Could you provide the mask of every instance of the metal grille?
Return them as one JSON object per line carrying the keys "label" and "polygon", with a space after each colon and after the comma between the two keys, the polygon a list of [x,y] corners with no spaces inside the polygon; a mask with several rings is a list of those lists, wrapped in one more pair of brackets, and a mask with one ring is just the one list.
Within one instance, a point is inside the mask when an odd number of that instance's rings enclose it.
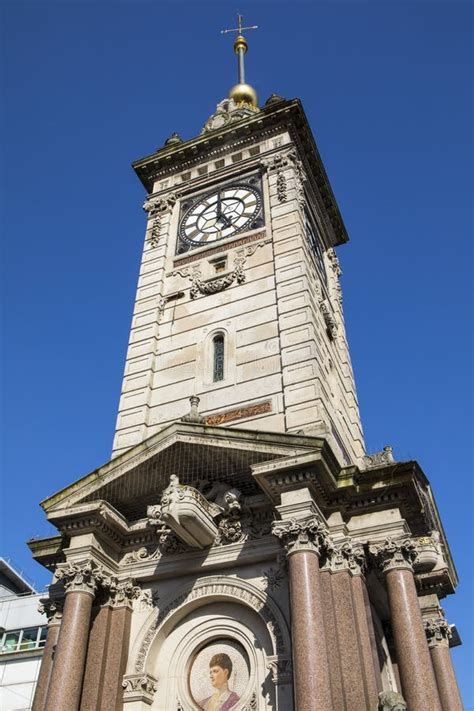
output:
{"label": "metal grille", "polygon": [[221,334],[217,334],[213,339],[213,381],[216,382],[224,380],[224,336]]}

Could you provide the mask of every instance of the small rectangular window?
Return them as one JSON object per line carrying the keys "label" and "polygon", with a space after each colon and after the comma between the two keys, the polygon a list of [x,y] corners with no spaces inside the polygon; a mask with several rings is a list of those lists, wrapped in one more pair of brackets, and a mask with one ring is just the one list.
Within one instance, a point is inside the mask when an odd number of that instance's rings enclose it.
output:
{"label": "small rectangular window", "polygon": [[258,155],[260,152],[260,146],[254,146],[249,149],[249,155],[251,156]]}
{"label": "small rectangular window", "polygon": [[240,162],[238,161],[242,160],[242,154],[240,151],[239,153],[233,154],[231,157],[233,163]]}
{"label": "small rectangular window", "polygon": [[198,169],[198,175],[206,175],[208,172],[208,166],[203,166],[199,168]]}
{"label": "small rectangular window", "polygon": [[181,181],[184,182],[188,181],[191,177],[191,172],[186,172],[181,175]]}
{"label": "small rectangular window", "polygon": [[213,266],[215,273],[221,273],[225,271],[227,262],[226,258],[225,257],[223,258],[216,259],[212,261],[211,262],[212,267]]}
{"label": "small rectangular window", "polygon": [[215,169],[219,169],[225,166],[225,161],[224,159],[220,159],[214,163]]}

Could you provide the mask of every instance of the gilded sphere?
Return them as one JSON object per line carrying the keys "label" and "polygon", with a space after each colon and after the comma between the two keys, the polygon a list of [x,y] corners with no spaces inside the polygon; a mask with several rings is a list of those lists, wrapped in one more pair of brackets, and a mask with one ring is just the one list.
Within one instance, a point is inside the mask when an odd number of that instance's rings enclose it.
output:
{"label": "gilded sphere", "polygon": [[230,90],[229,95],[229,99],[233,99],[236,104],[243,103],[249,104],[256,107],[257,105],[257,96],[256,92],[253,87],[245,83],[241,83],[236,85]]}

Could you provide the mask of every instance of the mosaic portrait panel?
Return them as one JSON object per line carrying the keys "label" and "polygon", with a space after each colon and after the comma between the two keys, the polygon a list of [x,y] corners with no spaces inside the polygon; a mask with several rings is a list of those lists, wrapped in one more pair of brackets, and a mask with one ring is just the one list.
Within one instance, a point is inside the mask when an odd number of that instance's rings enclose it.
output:
{"label": "mosaic portrait panel", "polygon": [[247,654],[240,644],[231,640],[222,639],[213,641],[198,652],[191,665],[189,676],[189,684],[191,695],[198,708],[204,711],[230,711],[236,707],[248,688],[250,673],[250,667]]}

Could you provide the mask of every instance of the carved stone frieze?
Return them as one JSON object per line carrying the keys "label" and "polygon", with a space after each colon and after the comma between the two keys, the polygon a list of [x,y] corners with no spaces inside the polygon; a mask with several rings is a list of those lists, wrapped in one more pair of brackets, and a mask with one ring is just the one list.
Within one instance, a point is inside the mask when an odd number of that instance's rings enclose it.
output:
{"label": "carved stone frieze", "polygon": [[383,691],[379,693],[378,702],[378,711],[405,711],[408,707],[402,695],[397,692],[393,691]]}
{"label": "carved stone frieze", "polygon": [[311,551],[320,556],[322,551],[326,549],[328,542],[328,536],[325,528],[321,521],[315,516],[305,519],[297,519],[293,518],[289,520],[279,521],[274,522],[272,528],[272,533],[280,539],[285,547],[288,555],[302,551]]}
{"label": "carved stone frieze", "polygon": [[383,449],[382,451],[370,454],[364,456],[364,462],[367,469],[382,466],[389,464],[394,463],[393,451],[392,447],[387,445]]}
{"label": "carved stone frieze", "polygon": [[448,623],[444,618],[438,617],[440,618],[429,618],[424,621],[424,627],[427,639],[428,645],[431,648],[439,646],[444,646],[449,647],[449,643],[452,633]]}
{"label": "carved stone frieze", "polygon": [[321,570],[328,570],[333,573],[348,569],[353,575],[363,575],[366,568],[366,555],[363,546],[350,540],[345,541],[341,543],[334,543],[330,538],[326,550],[325,562]]}
{"label": "carved stone frieze", "polygon": [[64,599],[41,598],[38,607],[38,613],[46,615],[48,622],[50,626],[60,623],[63,615]]}
{"label": "carved stone frieze", "polygon": [[235,409],[227,410],[219,413],[215,413],[205,416],[204,419],[205,424],[212,425],[220,425],[232,421],[245,418],[254,417],[258,415],[267,413],[272,411],[272,403],[270,399],[262,402]]}
{"label": "carved stone frieze", "polygon": [[151,706],[156,692],[158,688],[158,684],[156,679],[150,675],[145,673],[141,673],[139,674],[131,674],[123,676],[122,686],[124,690],[123,698],[124,702],[138,701],[142,701]]}
{"label": "carved stone frieze", "polygon": [[417,547],[414,541],[410,538],[398,539],[394,539],[387,537],[383,543],[370,545],[369,550],[376,563],[384,574],[395,569],[405,569],[413,571],[413,565],[417,558]]}

